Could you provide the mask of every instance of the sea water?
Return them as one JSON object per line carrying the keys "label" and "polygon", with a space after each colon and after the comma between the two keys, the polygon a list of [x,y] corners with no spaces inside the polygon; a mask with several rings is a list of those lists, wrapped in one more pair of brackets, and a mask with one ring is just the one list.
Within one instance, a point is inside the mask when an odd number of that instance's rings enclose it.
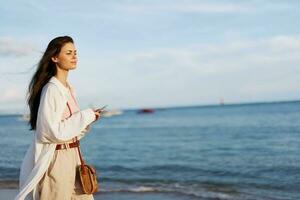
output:
{"label": "sea water", "polygon": [[[152,114],[140,114],[135,110],[125,110],[122,115],[106,118],[104,117],[92,125],[92,130],[81,140],[81,149],[86,162],[95,166],[97,170],[100,184],[100,194],[118,193],[126,195],[136,193],[168,194],[196,199],[234,199],[238,200],[251,199],[265,200],[272,199],[300,199],[300,101],[293,102],[205,106],[157,109]],[[33,133],[29,131],[29,127],[20,115],[1,115],[0,120],[0,147],[0,181],[2,186],[9,184],[17,183],[21,162],[28,147]]]}

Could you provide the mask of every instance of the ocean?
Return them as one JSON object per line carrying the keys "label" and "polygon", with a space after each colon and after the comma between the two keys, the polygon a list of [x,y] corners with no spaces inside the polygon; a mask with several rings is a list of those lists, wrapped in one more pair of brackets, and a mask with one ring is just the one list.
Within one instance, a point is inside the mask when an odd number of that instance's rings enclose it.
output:
{"label": "ocean", "polygon": [[[148,199],[189,199],[275,200],[280,199],[285,200],[300,199],[300,101],[292,102],[262,103],[228,105],[202,106],[157,109],[152,114],[140,114],[135,110],[124,110],[123,114],[107,118],[103,117],[93,125],[91,130],[81,142],[81,149],[86,162],[95,166],[99,175],[100,192],[96,195],[96,199],[114,199],[109,194],[117,194],[116,199],[147,199],[142,195],[152,194]],[[0,147],[0,189],[17,188],[17,184],[21,162],[30,142],[33,133],[29,131],[29,127],[20,115],[0,115]]]}

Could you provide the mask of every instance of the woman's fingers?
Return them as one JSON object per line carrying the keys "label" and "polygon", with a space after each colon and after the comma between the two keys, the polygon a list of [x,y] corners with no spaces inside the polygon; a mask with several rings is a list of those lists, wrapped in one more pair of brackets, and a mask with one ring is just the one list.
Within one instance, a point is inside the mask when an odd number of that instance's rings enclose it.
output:
{"label": "woman's fingers", "polygon": [[96,111],[94,111],[96,119],[95,121],[99,119],[101,115],[100,112]]}

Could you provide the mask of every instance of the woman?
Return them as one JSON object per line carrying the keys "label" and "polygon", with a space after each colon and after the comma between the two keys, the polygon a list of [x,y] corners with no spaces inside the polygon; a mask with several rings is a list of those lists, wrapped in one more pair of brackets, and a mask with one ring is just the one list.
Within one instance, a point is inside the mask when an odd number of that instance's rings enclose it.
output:
{"label": "woman", "polygon": [[15,199],[20,200],[26,199],[47,200],[94,199],[92,195],[83,194],[80,185],[76,172],[76,168],[80,162],[78,155],[77,145],[76,140],[82,138],[88,131],[91,123],[99,119],[101,111],[98,109],[90,109],[80,110],[76,101],[74,90],[67,80],[69,70],[76,69],[77,59],[76,51],[72,37],[67,36],[55,38],[50,42],[38,65],[38,67],[29,85],[29,90],[28,103],[30,110],[30,122],[31,130],[36,131],[33,135],[33,140],[23,160],[20,172],[20,190]]}

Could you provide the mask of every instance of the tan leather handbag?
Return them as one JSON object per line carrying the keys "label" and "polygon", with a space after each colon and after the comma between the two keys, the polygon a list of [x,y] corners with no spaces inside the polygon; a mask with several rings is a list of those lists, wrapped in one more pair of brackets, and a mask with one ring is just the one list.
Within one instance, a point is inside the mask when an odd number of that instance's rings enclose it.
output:
{"label": "tan leather handbag", "polygon": [[[87,194],[91,194],[97,192],[98,190],[98,185],[96,172],[95,168],[89,165],[85,164],[85,163],[81,155],[80,146],[77,147],[81,163],[82,164],[78,166],[77,171],[80,178],[80,180],[83,192]],[[77,140],[79,144],[79,139],[78,141],[76,136],[76,142]]]}

